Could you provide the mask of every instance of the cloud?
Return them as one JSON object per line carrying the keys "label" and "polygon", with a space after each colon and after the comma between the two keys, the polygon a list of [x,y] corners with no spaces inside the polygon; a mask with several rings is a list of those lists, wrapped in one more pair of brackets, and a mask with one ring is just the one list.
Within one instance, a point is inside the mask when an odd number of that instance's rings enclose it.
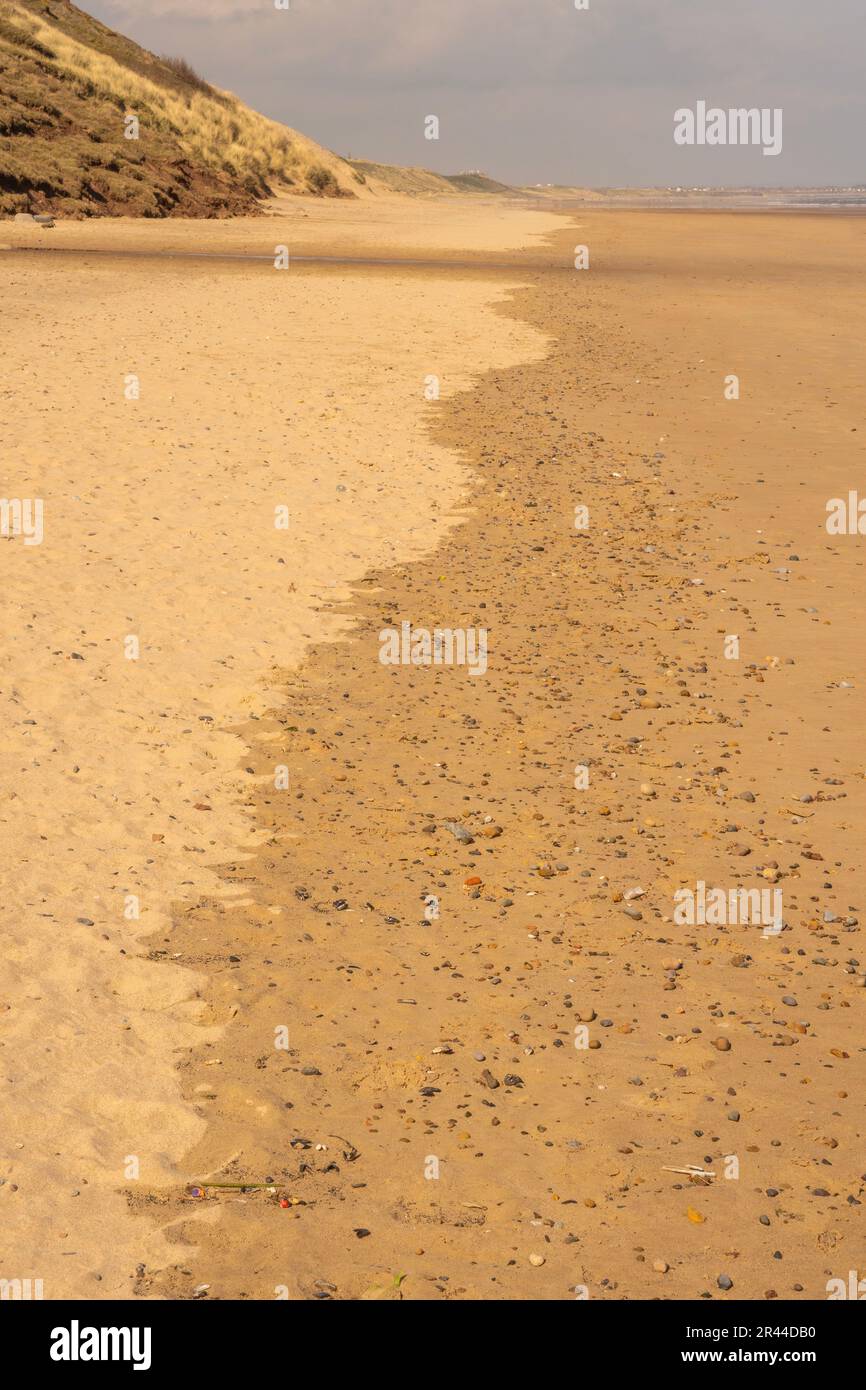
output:
{"label": "cloud", "polygon": [[861,0],[835,0],[832,12],[810,0],[726,0],[725,5],[690,0],[590,0],[590,11],[575,11],[569,0],[290,0],[290,11],[276,11],[272,0],[103,0],[94,7],[111,21],[140,28],[162,19],[194,36],[203,47],[242,42],[266,64],[278,60],[286,73],[298,72],[315,63],[359,77],[391,76],[414,81],[518,83],[535,79],[560,84],[577,81],[599,83],[633,79],[648,87],[662,82],[707,79],[769,81],[783,69],[807,75],[835,30],[849,37],[835,50],[835,60],[847,74],[855,74],[865,28]]}
{"label": "cloud", "polygon": [[261,13],[268,0],[142,0],[142,4],[134,0],[105,0],[100,8],[119,17],[135,15],[147,17],[161,17],[175,15],[194,20],[209,20],[232,17],[241,14]]}

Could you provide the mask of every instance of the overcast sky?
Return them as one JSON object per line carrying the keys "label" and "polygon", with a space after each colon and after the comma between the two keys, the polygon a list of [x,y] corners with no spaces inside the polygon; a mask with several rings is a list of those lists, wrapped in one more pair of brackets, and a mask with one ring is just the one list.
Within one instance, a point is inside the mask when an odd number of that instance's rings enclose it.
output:
{"label": "overcast sky", "polygon": [[[266,114],[297,128],[339,153],[453,173],[477,168],[511,183],[552,182],[596,186],[675,184],[846,184],[866,182],[866,85],[862,77],[866,44],[866,0],[589,0],[589,10],[577,11],[573,0],[291,0],[289,11],[276,10],[273,0],[81,0],[81,7],[156,52],[186,57],[202,75]],[[783,151],[767,158],[759,147],[679,146],[673,140],[674,111],[700,101],[719,107],[783,108]],[[440,139],[424,139],[424,119],[439,116]]]}

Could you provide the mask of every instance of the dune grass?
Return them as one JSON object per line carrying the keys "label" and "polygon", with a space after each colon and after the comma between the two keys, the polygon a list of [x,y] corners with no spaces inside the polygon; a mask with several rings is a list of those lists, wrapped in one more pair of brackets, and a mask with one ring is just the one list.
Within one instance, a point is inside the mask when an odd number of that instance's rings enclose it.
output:
{"label": "dune grass", "polygon": [[259,198],[282,187],[323,196],[354,196],[348,185],[353,175],[341,160],[294,131],[251,110],[232,94],[211,87],[184,58],[157,58],[137,48],[132,51],[140,70],[146,63],[147,73],[133,68],[119,41],[117,57],[104,49],[112,32],[102,29],[100,48],[80,41],[58,25],[48,23],[39,15],[12,3],[0,28],[0,36],[38,56],[46,71],[76,79],[81,92],[113,105],[118,111],[118,130],[121,135],[125,113],[139,117],[142,148],[146,146],[148,130],[171,137],[189,159],[234,181]]}

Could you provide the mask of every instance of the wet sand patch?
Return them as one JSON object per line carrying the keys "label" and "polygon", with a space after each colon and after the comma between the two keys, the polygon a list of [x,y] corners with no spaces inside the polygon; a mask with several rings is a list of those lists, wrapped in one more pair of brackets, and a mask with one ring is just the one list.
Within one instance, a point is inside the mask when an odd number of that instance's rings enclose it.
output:
{"label": "wet sand patch", "polygon": [[[200,1247],[170,1268],[149,1270],[140,1291],[183,1297],[203,1281],[214,1298],[448,1298],[701,1297],[730,1276],[734,1298],[824,1298],[826,1278],[856,1264],[862,1142],[861,948],[863,788],[854,732],[864,656],[848,640],[863,555],[823,531],[824,505],[854,466],[858,324],[837,342],[852,249],[841,229],[823,281],[797,282],[784,263],[806,234],[795,217],[771,254],[754,222],[684,218],[676,246],[658,221],[615,222],[596,214],[588,230],[624,263],[620,275],[555,291],[540,277],[502,310],[555,336],[545,361],[496,371],[443,406],[433,437],[461,450],[479,476],[471,512],[429,559],[372,572],[346,605],[353,636],[313,650],[270,710],[244,729],[259,786],[250,803],[266,842],[255,859],[234,866],[255,908],[181,913],[165,942],[210,975],[212,1020],[227,1032],[189,1055],[186,1093],[204,1084],[205,1139],[186,1157],[191,1175],[273,1183],[275,1193],[174,1195],[159,1214],[167,1232]],[[382,667],[378,634],[401,621],[489,630],[489,670],[481,681],[456,668]],[[688,928],[672,920],[676,888],[698,883],[782,884],[787,929],[776,937],[741,922]],[[749,286],[741,297],[716,293],[720,261]],[[736,367],[750,388],[733,413],[722,383]],[[220,1207],[220,1221],[206,1230],[185,1218]],[[724,637],[740,635],[742,660],[725,659]],[[272,788],[275,762],[288,766],[288,789]],[[574,530],[577,505],[589,507],[589,530]],[[642,270],[648,240],[659,275]],[[668,1169],[712,1170],[710,1182]],[[813,376],[797,371],[808,349]]]}

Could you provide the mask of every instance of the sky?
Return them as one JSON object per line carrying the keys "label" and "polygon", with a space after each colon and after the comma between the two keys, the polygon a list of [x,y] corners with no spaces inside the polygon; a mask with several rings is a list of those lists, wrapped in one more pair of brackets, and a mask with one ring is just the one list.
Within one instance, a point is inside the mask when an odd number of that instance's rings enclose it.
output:
{"label": "sky", "polygon": [[[265,114],[300,130],[340,154],[455,173],[477,168],[510,184],[556,183],[581,186],[730,185],[766,186],[866,184],[866,85],[862,74],[866,42],[866,0],[588,0],[589,9],[576,9],[574,0],[289,0],[290,9],[276,9],[277,0],[80,0],[80,7],[157,53],[186,57],[201,75]],[[675,113],[701,101],[711,108],[782,109],[782,151],[768,157],[759,145],[674,143]],[[438,117],[439,139],[425,139],[426,117]]]}

